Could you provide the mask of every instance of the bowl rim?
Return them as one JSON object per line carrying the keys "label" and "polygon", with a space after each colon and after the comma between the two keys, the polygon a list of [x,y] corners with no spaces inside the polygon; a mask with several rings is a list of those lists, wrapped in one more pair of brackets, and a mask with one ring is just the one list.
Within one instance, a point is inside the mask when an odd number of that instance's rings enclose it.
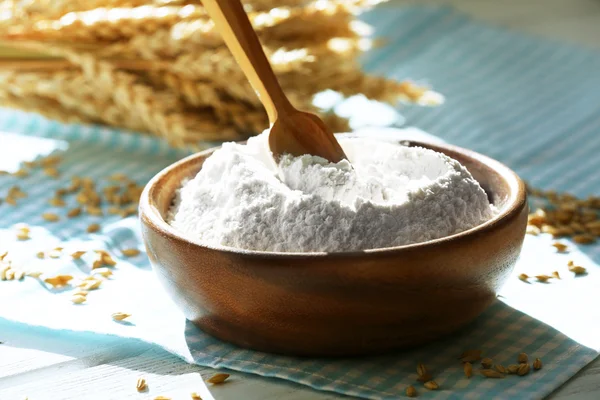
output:
{"label": "bowl rim", "polygon": [[225,246],[216,246],[200,242],[186,236],[168,223],[150,200],[156,194],[158,183],[167,178],[170,173],[186,164],[195,162],[200,158],[205,158],[222,146],[216,146],[188,156],[169,165],[156,174],[146,185],[141,195],[139,205],[139,217],[141,222],[148,225],[163,236],[205,249],[227,253],[233,256],[254,257],[277,259],[292,259],[339,258],[343,259],[370,256],[388,256],[408,251],[420,251],[433,250],[437,247],[463,240],[470,240],[507,224],[514,218],[518,216],[527,203],[527,196],[525,184],[518,175],[504,164],[492,158],[468,149],[445,143],[436,143],[419,140],[398,140],[398,144],[408,144],[413,147],[421,147],[440,152],[440,149],[460,154],[490,168],[502,176],[510,188],[508,198],[503,208],[491,219],[470,229],[451,235],[427,241],[405,245],[354,251],[332,252],[283,252],[252,250]]}

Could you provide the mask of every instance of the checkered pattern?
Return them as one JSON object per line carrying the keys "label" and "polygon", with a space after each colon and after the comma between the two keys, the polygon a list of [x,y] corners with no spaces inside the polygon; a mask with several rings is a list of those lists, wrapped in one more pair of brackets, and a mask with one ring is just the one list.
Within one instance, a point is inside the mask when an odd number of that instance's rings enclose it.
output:
{"label": "checkered pattern", "polygon": [[[548,326],[497,301],[491,309],[461,333],[423,348],[383,357],[337,361],[276,356],[237,348],[227,345],[199,332],[192,324],[188,323],[187,334],[194,361],[199,364],[227,368],[295,381],[322,390],[327,390],[370,399],[397,399],[409,383],[416,385],[416,366],[419,361],[431,368],[441,391],[428,393],[426,398],[471,399],[542,398],[569,378],[583,366],[596,357],[596,352],[577,344]],[[466,380],[461,364],[456,358],[466,349],[483,349],[486,356],[505,366],[515,363],[518,352],[524,352],[544,360],[544,368],[526,378],[488,379],[476,376]],[[427,390],[418,389],[421,393]]]}
{"label": "checkered pattern", "polygon": [[[183,318],[157,284],[144,257],[120,260],[114,279],[105,283],[103,289],[91,294],[85,307],[70,305],[68,293],[43,291],[37,281],[0,282],[0,324],[17,323],[78,331],[120,335],[155,343],[191,362],[289,380],[323,390],[372,399],[394,399],[400,397],[408,384],[415,384],[417,361],[430,366],[441,389],[431,393],[417,384],[422,399],[474,399],[543,398],[596,357],[600,344],[597,322],[600,312],[584,304],[599,304],[600,246],[574,247],[569,255],[554,254],[549,237],[528,237],[515,273],[548,273],[559,269],[564,279],[547,284],[526,284],[512,276],[496,304],[470,326],[453,336],[426,347],[382,357],[345,360],[301,359],[270,355],[237,348],[205,335]],[[402,112],[408,123],[419,127],[447,141],[476,150],[503,161],[536,186],[569,191],[581,196],[600,193],[600,109],[600,54],[492,28],[471,21],[448,8],[392,8],[386,6],[365,15],[365,20],[377,26],[377,33],[388,38],[387,46],[370,53],[364,62],[367,69],[399,78],[425,78],[449,98],[447,104],[437,109],[405,108]],[[120,171],[141,182],[187,152],[173,150],[153,139],[97,127],[66,126],[18,112],[0,111],[0,129],[27,135],[18,137],[0,134],[0,163],[17,151],[1,152],[23,139],[17,150],[45,153],[53,150],[64,153],[63,172],[101,178]],[[31,248],[46,249],[66,240],[70,245],[113,250],[141,245],[135,218],[102,217],[103,231],[95,235],[85,234],[85,227],[99,218],[86,216],[51,224],[40,218],[50,192],[67,180],[52,181],[37,172],[25,180],[0,177],[0,197],[12,184],[19,184],[30,196],[20,207],[0,206],[0,247],[10,247],[35,267]],[[512,376],[503,379],[465,378],[457,357],[464,349],[481,349],[498,364],[512,364],[521,350],[544,361],[544,368],[524,378]],[[47,271],[85,276],[85,268],[70,261],[54,260],[43,264]],[[12,225],[23,220],[34,226],[31,242],[15,243]],[[571,277],[565,267],[570,257],[589,268],[586,278]],[[133,313],[131,324],[116,324],[107,317],[117,309]],[[130,296],[132,282],[144,282],[136,287],[136,296]],[[12,307],[18,295],[19,307]]]}

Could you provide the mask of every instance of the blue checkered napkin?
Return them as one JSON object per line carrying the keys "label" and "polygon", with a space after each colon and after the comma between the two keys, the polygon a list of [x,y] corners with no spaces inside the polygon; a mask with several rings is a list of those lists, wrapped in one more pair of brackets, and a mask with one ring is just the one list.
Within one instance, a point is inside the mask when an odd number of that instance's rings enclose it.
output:
{"label": "blue checkered napkin", "polygon": [[[473,324],[454,336],[422,348],[383,357],[341,360],[299,359],[243,350],[214,339],[189,324],[157,284],[145,257],[119,260],[113,279],[104,283],[102,290],[91,293],[85,306],[72,306],[69,293],[47,291],[33,278],[20,282],[0,282],[0,324],[18,323],[59,329],[117,335],[155,343],[191,362],[289,380],[321,390],[374,399],[397,399],[409,384],[415,384],[422,398],[443,399],[543,398],[598,355],[600,335],[596,321],[600,320],[600,310],[582,305],[600,303],[600,246],[572,247],[570,254],[555,254],[549,237],[527,237],[515,273],[503,290],[499,301]],[[387,6],[365,15],[366,21],[377,22],[377,33],[388,38],[387,46],[372,52],[364,61],[367,69],[400,78],[410,77],[426,79],[447,96],[447,104],[437,109],[405,108],[403,113],[409,124],[419,126],[445,140],[485,153],[508,164],[534,185],[571,191],[580,196],[600,193],[599,165],[600,143],[600,54],[476,24],[447,8],[398,8]],[[108,249],[117,255],[120,248],[141,246],[137,221],[133,217],[123,220],[113,216],[99,218],[86,216],[53,224],[43,221],[39,215],[47,209],[46,198],[53,189],[66,184],[68,175],[78,174],[100,179],[115,172],[124,172],[141,183],[182,154],[154,140],[98,127],[65,126],[20,112],[0,111],[0,130],[24,134],[19,145],[14,136],[0,134],[0,164],[17,153],[57,151],[63,154],[65,177],[53,182],[38,172],[24,180],[0,179],[0,195],[17,182],[30,196],[20,207],[0,206],[0,246],[8,245],[32,267],[38,267],[32,248],[48,249],[66,240],[68,246]],[[463,350],[480,348],[497,363],[509,365],[521,350],[544,361],[544,368],[524,378],[513,376],[503,379],[465,378],[457,358]],[[38,265],[49,273],[67,273],[83,278],[87,267],[65,259]],[[429,392],[415,382],[417,362],[424,362],[432,371],[441,390]],[[549,284],[525,283],[515,278],[518,273],[548,273],[559,269],[563,279]],[[31,242],[16,243],[12,225],[23,220],[33,226]],[[570,258],[590,271],[586,277],[574,278],[565,268]],[[108,317],[116,310],[132,313],[130,324],[116,324]],[[92,236],[84,232],[86,224],[100,221],[104,230]],[[136,294],[131,296],[131,284],[137,282]],[[9,142],[24,151],[8,150]],[[18,296],[20,308],[10,306]]]}
{"label": "blue checkered napkin", "polygon": [[[317,389],[331,391],[369,399],[395,399],[401,396],[408,384],[414,385],[423,398],[440,399],[507,399],[511,398],[534,399],[543,398],[595,358],[596,352],[578,344],[550,327],[498,301],[481,317],[461,333],[423,348],[382,357],[339,360],[295,358],[271,355],[242,349],[225,344],[202,333],[189,322],[187,326],[186,337],[194,362],[215,367],[221,367],[299,382]],[[544,361],[544,368],[525,378],[510,376],[505,379],[487,379],[477,375],[478,366],[474,366],[475,374],[470,380],[465,377],[462,364],[458,358],[465,349],[483,349],[484,356],[493,358],[494,362],[505,366],[516,363],[518,352],[525,352]],[[416,364],[423,362],[431,371],[440,387],[439,391],[429,392],[417,382]]]}

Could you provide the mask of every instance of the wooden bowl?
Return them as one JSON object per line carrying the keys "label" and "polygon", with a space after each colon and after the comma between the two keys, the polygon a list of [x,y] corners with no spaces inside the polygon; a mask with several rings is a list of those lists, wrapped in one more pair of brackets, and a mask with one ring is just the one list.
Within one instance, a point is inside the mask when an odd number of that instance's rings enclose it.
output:
{"label": "wooden bowl", "polygon": [[478,317],[495,299],[496,294],[513,269],[524,239],[528,210],[524,184],[514,172],[496,161],[471,151],[448,145],[407,142],[412,146],[421,146],[441,152],[461,162],[486,191],[491,202],[499,208],[499,215],[484,224],[455,235],[419,244],[365,251],[337,253],[276,253],[207,246],[188,238],[165,222],[165,215],[183,178],[194,176],[214,149],[190,156],[164,169],[149,182],[141,196],[140,215],[148,255],[155,271],[166,290],[191,321],[204,331],[222,340],[244,347],[281,354],[313,356],[341,356],[375,354],[426,343],[456,330]]}

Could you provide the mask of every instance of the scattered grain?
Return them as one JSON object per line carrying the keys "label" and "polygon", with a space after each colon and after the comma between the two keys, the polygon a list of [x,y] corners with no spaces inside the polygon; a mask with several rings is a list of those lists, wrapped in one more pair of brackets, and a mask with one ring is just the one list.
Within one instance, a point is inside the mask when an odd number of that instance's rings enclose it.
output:
{"label": "scattered grain", "polygon": [[520,352],[517,358],[519,364],[524,364],[528,363],[528,357],[526,353],[522,352],[521,354]]}
{"label": "scattered grain", "polygon": [[68,275],[57,275],[57,276],[44,279],[44,283],[45,282],[56,288],[57,287],[63,287],[69,284],[69,283],[73,278],[72,276]]}
{"label": "scattered grain", "polygon": [[48,213],[43,213],[42,216],[43,219],[49,222],[56,222],[60,220],[60,218],[58,214],[52,213],[46,212]]}
{"label": "scattered grain", "polygon": [[116,321],[121,321],[131,316],[131,314],[124,313],[120,312],[116,312],[111,315],[112,319]]}
{"label": "scattered grain", "polygon": [[64,200],[62,198],[58,197],[52,197],[48,202],[51,206],[58,207],[64,207],[66,204]]}
{"label": "scattered grain", "polygon": [[18,240],[29,240],[30,238],[29,233],[27,232],[22,231],[18,231],[16,235],[16,236]]}
{"label": "scattered grain", "polygon": [[553,277],[546,275],[535,275],[536,279],[540,282],[546,283],[546,282]]}
{"label": "scattered grain", "polygon": [[573,236],[572,239],[575,243],[582,244],[590,244],[595,242],[596,240],[595,236],[588,234],[580,234]]}
{"label": "scattered grain", "polygon": [[[541,232],[551,234],[555,237],[570,237],[575,243],[584,244],[594,243],[596,240],[595,236],[600,236],[600,221],[598,212],[600,209],[600,197],[591,196],[587,199],[578,199],[577,197],[567,193],[559,194],[553,191],[544,191],[528,188],[529,192],[532,196],[536,196],[545,200],[545,205],[528,216],[528,232],[535,232],[535,229],[529,227],[537,227]],[[558,244],[557,250],[562,251],[564,248],[564,244]]]}
{"label": "scattered grain", "polygon": [[492,369],[485,369],[481,370],[481,372],[482,375],[488,378],[496,378],[494,379],[504,378],[504,374]]}
{"label": "scattered grain", "polygon": [[48,257],[53,259],[57,259],[61,257],[62,255],[62,251],[60,250],[54,249],[50,251],[47,254]]}
{"label": "scattered grain", "polygon": [[75,304],[80,304],[84,303],[87,299],[86,296],[79,295],[75,294],[71,299],[71,301]]}
{"label": "scattered grain", "polygon": [[50,177],[54,178],[58,178],[59,176],[60,175],[58,170],[54,167],[47,167],[43,169],[44,174]]}
{"label": "scattered grain", "polygon": [[124,218],[128,217],[129,216],[137,214],[138,210],[137,205],[132,205],[121,210],[120,213],[121,217]]}
{"label": "scattered grain", "polygon": [[586,268],[579,266],[571,266],[573,267],[569,267],[569,271],[575,273],[575,275],[582,275],[587,273]]}
{"label": "scattered grain", "polygon": [[80,288],[87,291],[94,290],[99,288],[103,281],[99,279],[92,279],[86,280],[79,285]]}
{"label": "scattered grain", "polygon": [[201,396],[195,392],[192,392],[191,395],[191,399],[194,400],[202,400]]}
{"label": "scattered grain", "polygon": [[554,242],[553,244],[552,242],[552,246],[556,248],[558,252],[566,252],[568,248],[568,246],[562,243],[558,242]]}
{"label": "scattered grain", "polygon": [[529,277],[527,274],[523,273],[521,273],[518,277],[519,279],[523,281],[527,281]]}
{"label": "scattered grain", "polygon": [[76,197],[76,201],[80,204],[84,205],[88,203],[89,199],[87,195],[83,192],[79,192]]}
{"label": "scattered grain", "polygon": [[138,378],[137,382],[136,383],[136,389],[138,392],[142,392],[146,390],[147,390],[147,386],[146,381],[144,378]]}
{"label": "scattered grain", "polygon": [[101,208],[100,207],[92,206],[88,206],[86,207],[86,211],[89,215],[96,216],[103,216],[103,212]]}
{"label": "scattered grain", "polygon": [[132,248],[127,248],[129,249],[124,249],[122,250],[122,254],[127,257],[134,257],[140,254],[140,252],[138,249]]}
{"label": "scattered grain", "polygon": [[159,395],[159,396],[154,397],[154,400],[171,400],[171,398],[170,397],[166,397],[166,396]]}
{"label": "scattered grain", "polygon": [[8,280],[13,280],[15,275],[15,271],[9,267],[5,272],[5,279]]}
{"label": "scattered grain", "polygon": [[415,388],[411,385],[409,385],[406,389],[406,391],[405,392],[407,397],[409,397],[414,398],[412,397],[417,397],[418,394]]}
{"label": "scattered grain", "polygon": [[434,381],[432,380],[424,383],[424,387],[428,389],[429,390],[435,390],[439,389],[439,385]]}
{"label": "scattered grain", "polygon": [[29,176],[29,172],[27,170],[23,169],[20,169],[18,170],[12,174],[15,177],[20,178],[24,178],[28,176]]}
{"label": "scattered grain", "polygon": [[427,369],[424,364],[420,363],[418,363],[417,368],[417,373],[419,377],[421,377],[427,375],[428,373]]}
{"label": "scattered grain", "polygon": [[70,209],[67,213],[67,217],[69,218],[73,218],[78,216],[81,214],[82,210],[82,208],[78,207],[76,208]]}
{"label": "scattered grain", "polygon": [[121,173],[115,173],[113,174],[107,178],[106,179],[110,181],[114,181],[121,182],[128,181],[128,177],[125,174]]}
{"label": "scattered grain", "polygon": [[81,178],[81,186],[86,189],[92,189],[95,187],[95,183],[91,177],[85,177]]}
{"label": "scattered grain", "polygon": [[574,266],[574,262],[573,260],[569,260],[567,264],[569,267]]}
{"label": "scattered grain", "polygon": [[95,253],[98,254],[99,258],[105,266],[106,265],[110,266],[114,266],[116,265],[116,261],[112,258],[111,254],[105,250],[95,250]]}
{"label": "scattered grain", "polygon": [[494,366],[495,370],[503,374],[506,374],[507,372],[506,368],[503,366],[499,364],[498,364]]}
{"label": "scattered grain", "polygon": [[557,279],[561,279],[558,271],[553,271],[552,274],[553,277]]}
{"label": "scattered grain", "polygon": [[217,373],[208,379],[207,382],[211,383],[212,384],[220,384],[224,382],[228,379],[230,375],[225,373]]}
{"label": "scattered grain", "polygon": [[99,257],[93,261],[92,264],[92,270],[94,270],[103,267],[104,265],[103,261],[101,257]]}
{"label": "scattered grain", "polygon": [[16,185],[9,188],[8,192],[8,196],[17,199],[26,198],[27,196],[27,194],[18,186]]}
{"label": "scattered grain", "polygon": [[472,365],[470,362],[466,362],[465,364],[464,362],[463,370],[466,377],[469,378],[472,376]]}
{"label": "scattered grain", "polygon": [[119,214],[121,213],[121,209],[117,207],[111,206],[113,207],[109,207],[107,211],[108,211],[109,214],[113,214],[114,215]]}
{"label": "scattered grain", "polygon": [[109,277],[113,274],[112,271],[107,268],[93,268],[93,269],[92,273],[95,274],[103,276],[104,278],[108,278]]}
{"label": "scattered grain", "polygon": [[528,374],[530,370],[530,367],[528,363],[523,363],[525,364],[520,364],[519,369],[518,367],[517,374],[520,376],[524,376]]}
{"label": "scattered grain", "polygon": [[486,369],[487,369],[491,368],[493,364],[493,360],[490,358],[485,358],[481,360],[481,365]]}
{"label": "scattered grain", "polygon": [[71,178],[71,183],[66,189],[66,191],[70,193],[74,193],[75,192],[81,188],[81,180],[79,177],[75,176]]}
{"label": "scattered grain", "polygon": [[79,259],[87,252],[85,251],[76,251],[70,254],[73,259]]}
{"label": "scattered grain", "polygon": [[10,270],[10,266],[3,266],[1,267],[0,268],[0,280],[7,280],[7,275],[6,275],[9,270]]}
{"label": "scattered grain", "polygon": [[541,369],[543,365],[541,359],[537,358],[536,358],[533,363],[532,365],[534,370],[536,370],[536,371]]}
{"label": "scattered grain", "polygon": [[91,223],[87,228],[87,232],[90,233],[94,233],[99,231],[100,229],[100,225],[97,223]]}
{"label": "scattered grain", "polygon": [[42,274],[42,272],[40,271],[28,271],[25,275],[33,278],[39,278]]}
{"label": "scattered grain", "polygon": [[58,164],[62,161],[62,157],[61,157],[57,155],[50,155],[41,159],[39,162],[40,165],[46,167],[50,166],[54,166]]}

